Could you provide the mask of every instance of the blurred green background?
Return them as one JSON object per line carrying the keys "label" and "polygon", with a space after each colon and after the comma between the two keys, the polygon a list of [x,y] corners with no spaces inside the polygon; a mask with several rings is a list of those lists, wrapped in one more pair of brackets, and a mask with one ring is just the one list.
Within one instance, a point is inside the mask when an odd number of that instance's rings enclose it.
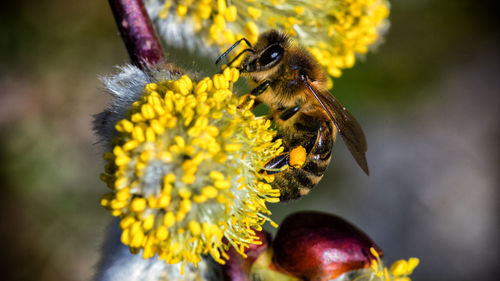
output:
{"label": "blurred green background", "polygon": [[[494,1],[452,0],[408,0],[392,2],[390,30],[379,49],[335,81],[334,93],[359,120],[366,132],[369,144],[368,154],[371,176],[364,176],[340,141],[336,144],[333,163],[323,181],[307,198],[273,208],[276,222],[297,209],[316,209],[338,214],[350,220],[368,233],[385,250],[387,261],[414,256],[422,258],[413,280],[494,280],[500,273],[498,168],[500,153],[497,139],[500,135],[500,80],[499,3]],[[128,59],[106,1],[81,1],[42,0],[38,1],[11,1],[4,3],[0,13],[0,193],[1,240],[4,244],[1,280],[88,280],[92,277],[100,247],[110,216],[97,202],[107,188],[97,179],[104,163],[91,128],[92,115],[102,110],[109,100],[102,92],[98,77],[115,71],[114,66],[126,63]]]}

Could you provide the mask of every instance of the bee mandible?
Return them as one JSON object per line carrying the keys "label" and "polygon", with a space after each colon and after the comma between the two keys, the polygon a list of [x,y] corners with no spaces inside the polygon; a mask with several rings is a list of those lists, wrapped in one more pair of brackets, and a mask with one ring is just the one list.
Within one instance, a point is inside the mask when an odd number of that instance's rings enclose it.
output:
{"label": "bee mandible", "polygon": [[366,158],[367,144],[363,131],[356,120],[339,102],[328,90],[326,74],[309,52],[302,47],[292,43],[286,34],[275,30],[270,30],[260,35],[254,46],[244,38],[239,40],[217,59],[217,64],[239,44],[243,41],[250,47],[240,52],[236,57],[227,64],[229,66],[244,54],[246,54],[238,68],[244,77],[257,85],[245,98],[246,102],[254,100],[253,106],[263,102],[270,110],[270,115],[278,129],[278,137],[283,139],[284,152],[267,162],[260,172],[276,175],[272,185],[280,190],[280,201],[286,201],[298,198],[308,193],[321,179],[330,162],[332,150],[337,130],[353,157],[364,172],[369,175],[368,165]]}

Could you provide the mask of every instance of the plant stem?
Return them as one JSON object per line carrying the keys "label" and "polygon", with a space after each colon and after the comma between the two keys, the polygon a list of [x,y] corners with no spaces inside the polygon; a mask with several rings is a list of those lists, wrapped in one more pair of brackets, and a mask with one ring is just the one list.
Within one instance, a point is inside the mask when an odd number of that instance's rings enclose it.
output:
{"label": "plant stem", "polygon": [[161,61],[165,61],[166,59],[160,43],[153,27],[142,0],[109,0],[110,5],[117,25],[130,57],[132,63],[140,67],[146,62],[154,65]]}

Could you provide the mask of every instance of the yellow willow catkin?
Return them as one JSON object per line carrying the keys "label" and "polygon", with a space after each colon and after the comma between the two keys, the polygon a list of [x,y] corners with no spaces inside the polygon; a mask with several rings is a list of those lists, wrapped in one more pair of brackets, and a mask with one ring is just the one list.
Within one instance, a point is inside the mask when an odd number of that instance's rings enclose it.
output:
{"label": "yellow willow catkin", "polygon": [[[249,40],[252,44],[256,42],[259,34],[270,29],[277,29],[285,32],[292,38],[307,48],[332,77],[339,77],[343,69],[353,67],[357,55],[366,54],[370,47],[378,41],[388,27],[389,4],[387,0],[318,0],[314,1],[298,0],[235,0],[231,1],[219,0],[148,0],[149,5],[162,5],[158,13],[151,16],[158,18],[157,22],[160,26],[181,21],[189,23],[186,28],[192,28],[192,34],[198,34],[208,46],[214,45],[219,47],[220,51],[224,51],[237,40],[244,37]],[[185,40],[196,40],[187,38]]]}
{"label": "yellow willow catkin", "polygon": [[239,78],[239,72],[235,69],[226,68],[224,73],[195,82],[186,75],[177,80],[147,84],[142,97],[132,104],[127,117],[117,122],[115,127],[118,134],[112,141],[112,150],[104,154],[107,164],[101,177],[112,190],[101,199],[101,204],[119,218],[122,231],[121,241],[130,247],[132,254],[141,252],[144,259],[157,255],[168,263],[199,263],[203,254],[210,254],[218,263],[223,263],[229,245],[222,243],[224,238],[237,249],[242,249],[253,243],[259,243],[253,229],[260,229],[270,213],[265,202],[279,202],[279,190],[271,188],[272,177],[257,173],[267,161],[283,151],[282,140],[273,140],[275,133],[267,119],[254,116],[248,108],[238,108],[239,100],[231,91],[232,84]]}

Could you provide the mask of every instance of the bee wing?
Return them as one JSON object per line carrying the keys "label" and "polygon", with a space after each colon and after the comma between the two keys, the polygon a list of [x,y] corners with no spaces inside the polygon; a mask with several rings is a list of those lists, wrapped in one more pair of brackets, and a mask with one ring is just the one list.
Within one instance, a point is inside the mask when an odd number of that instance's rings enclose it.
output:
{"label": "bee wing", "polygon": [[311,85],[306,77],[301,78],[309,90],[318,101],[335,125],[345,144],[358,164],[366,174],[369,174],[368,164],[366,158],[367,144],[365,136],[359,124],[356,120],[338,100],[328,91],[316,91]]}

